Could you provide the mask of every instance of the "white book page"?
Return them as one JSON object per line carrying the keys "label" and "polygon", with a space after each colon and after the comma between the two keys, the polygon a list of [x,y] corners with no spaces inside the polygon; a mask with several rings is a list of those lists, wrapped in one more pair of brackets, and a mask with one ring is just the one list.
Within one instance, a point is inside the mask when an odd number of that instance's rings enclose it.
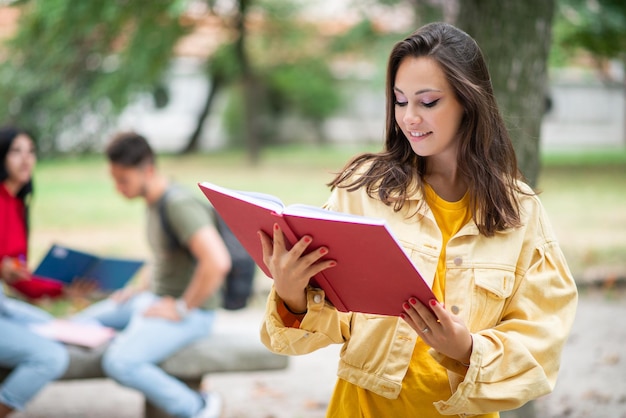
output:
{"label": "white book page", "polygon": [[303,204],[293,204],[284,209],[284,213],[298,216],[311,217],[322,219],[333,220],[354,223],[373,225],[381,225],[385,224],[385,220],[380,218],[373,218],[347,213],[328,210],[321,207],[314,206]]}
{"label": "white book page", "polygon": [[202,182],[201,185],[209,189],[214,190],[225,195],[249,202],[274,211],[281,214],[285,206],[283,202],[278,197],[268,194],[256,192],[242,191],[230,189],[206,182]]}

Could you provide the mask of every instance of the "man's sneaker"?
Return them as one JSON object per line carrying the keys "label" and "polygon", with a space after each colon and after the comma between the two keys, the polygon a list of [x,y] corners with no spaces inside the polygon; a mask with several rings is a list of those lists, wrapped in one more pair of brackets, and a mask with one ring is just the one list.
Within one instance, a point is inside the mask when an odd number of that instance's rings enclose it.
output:
{"label": "man's sneaker", "polygon": [[217,392],[213,391],[201,393],[204,403],[204,407],[196,414],[194,418],[220,418],[222,411],[222,404],[223,404],[221,396]]}

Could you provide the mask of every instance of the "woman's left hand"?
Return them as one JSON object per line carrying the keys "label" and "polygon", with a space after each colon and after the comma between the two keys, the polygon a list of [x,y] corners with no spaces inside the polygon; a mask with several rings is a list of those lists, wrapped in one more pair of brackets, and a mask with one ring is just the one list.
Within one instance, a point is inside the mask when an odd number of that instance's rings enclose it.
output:
{"label": "woman's left hand", "polygon": [[449,312],[445,309],[441,303],[433,299],[429,301],[432,312],[415,298],[411,298],[402,305],[405,312],[402,317],[418,334],[427,344],[440,353],[467,365],[470,361],[470,357],[472,352],[473,340],[469,330],[460,317]]}

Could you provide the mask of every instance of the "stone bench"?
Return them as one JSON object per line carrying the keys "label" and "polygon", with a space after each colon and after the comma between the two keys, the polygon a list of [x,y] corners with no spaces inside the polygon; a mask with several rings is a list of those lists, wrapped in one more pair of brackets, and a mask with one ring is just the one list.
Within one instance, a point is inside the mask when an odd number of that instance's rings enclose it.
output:
{"label": "stone bench", "polygon": [[[263,346],[259,340],[258,333],[221,330],[216,330],[211,336],[185,347],[161,363],[161,367],[168,373],[178,378],[194,389],[199,389],[204,376],[214,373],[247,372],[285,369],[288,365],[288,357],[272,353]],[[61,380],[80,379],[92,379],[105,378],[100,363],[105,347],[97,349],[86,349],[75,346],[68,346],[71,360],[68,368]],[[169,416],[146,401],[144,418],[164,418]],[[10,371],[0,368],[0,382],[4,379]]]}

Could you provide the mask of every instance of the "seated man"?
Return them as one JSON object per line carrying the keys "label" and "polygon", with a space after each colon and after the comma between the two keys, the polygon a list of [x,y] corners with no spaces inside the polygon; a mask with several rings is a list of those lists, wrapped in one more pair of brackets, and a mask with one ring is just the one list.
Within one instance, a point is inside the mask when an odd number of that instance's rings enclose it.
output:
{"label": "seated man", "polygon": [[[146,202],[148,211],[147,234],[153,257],[154,268],[148,283],[135,283],[79,313],[77,319],[95,319],[104,325],[121,330],[104,355],[102,367],[105,373],[122,385],[142,392],[147,400],[172,416],[181,417],[219,417],[221,410],[221,399],[215,392],[198,393],[160,368],[158,364],[183,347],[210,334],[215,314],[214,309],[220,306],[220,288],[231,266],[229,253],[213,223],[209,211],[189,192],[171,183],[156,168],[154,154],[146,139],[134,132],[117,135],[106,148],[110,171],[119,192],[128,199],[141,198]],[[159,211],[160,203],[164,203],[169,226],[182,245],[171,247]]]}

